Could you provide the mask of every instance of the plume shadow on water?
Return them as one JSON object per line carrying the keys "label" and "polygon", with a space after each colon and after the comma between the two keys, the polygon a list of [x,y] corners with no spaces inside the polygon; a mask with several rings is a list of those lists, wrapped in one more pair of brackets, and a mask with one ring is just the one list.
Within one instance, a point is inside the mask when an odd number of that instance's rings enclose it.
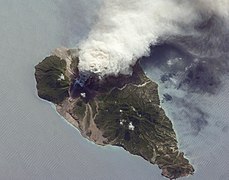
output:
{"label": "plume shadow on water", "polygon": [[219,59],[217,59],[210,57],[204,57],[204,58],[193,55],[184,49],[174,45],[175,44],[161,44],[151,48],[151,54],[147,57],[143,57],[141,61],[143,65],[149,63],[151,64],[151,66],[159,69],[164,72],[160,78],[161,83],[169,82],[174,85],[177,89],[181,89],[190,92],[216,94],[221,85],[221,78],[224,73],[227,73],[227,55],[223,56]]}
{"label": "plume shadow on water", "polygon": [[[150,56],[141,58],[141,63],[143,67],[147,67],[147,71],[151,76],[155,76],[155,80],[159,82],[160,86],[164,88],[161,99],[162,99],[162,103],[166,102],[166,103],[176,107],[180,115],[178,115],[175,112],[173,118],[186,124],[189,125],[190,129],[188,133],[196,137],[203,129],[209,125],[208,119],[209,117],[208,113],[200,107],[201,102],[201,98],[199,103],[192,102],[191,98],[193,94],[200,95],[205,95],[206,94],[210,96],[217,94],[222,85],[221,76],[225,73],[223,63],[227,62],[226,61],[226,57],[220,62],[213,58],[206,58],[198,57],[192,54],[188,51],[178,45],[166,43],[152,47],[151,46],[151,51]],[[184,95],[180,95],[181,92]],[[152,73],[151,75],[150,70]]]}
{"label": "plume shadow on water", "polygon": [[209,118],[209,114],[201,108],[198,104],[188,100],[188,97],[181,98],[175,97],[173,103],[174,101],[175,105],[178,109],[179,113],[176,117],[176,119],[177,119],[184,122],[182,123],[190,126],[191,131],[187,132],[193,136],[196,136],[209,125],[208,118]]}

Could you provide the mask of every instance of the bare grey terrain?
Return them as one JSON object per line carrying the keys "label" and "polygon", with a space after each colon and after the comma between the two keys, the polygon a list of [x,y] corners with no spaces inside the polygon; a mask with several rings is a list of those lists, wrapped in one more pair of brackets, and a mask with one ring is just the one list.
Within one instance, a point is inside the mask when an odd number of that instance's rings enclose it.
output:
{"label": "bare grey terrain", "polygon": [[[67,123],[54,111],[52,106],[37,97],[34,76],[34,66],[44,57],[57,47],[65,46],[70,47],[75,46],[78,41],[86,37],[96,17],[95,13],[101,3],[97,1],[83,0],[43,0],[39,1],[31,0],[16,0],[6,1],[0,0],[0,19],[1,25],[0,32],[1,36],[0,49],[0,82],[1,86],[0,93],[0,143],[0,179],[34,180],[39,179],[75,179],[100,180],[133,179],[140,180],[153,179],[158,180],[163,179],[157,167],[153,168],[150,164],[138,157],[131,155],[120,148],[106,147],[100,147],[93,144],[81,137],[80,133]],[[180,148],[191,161],[196,170],[195,175],[184,179],[197,180],[201,179],[218,180],[227,180],[229,176],[228,171],[229,163],[228,159],[229,145],[228,135],[229,131],[228,115],[228,107],[229,103],[228,92],[229,86],[228,77],[223,73],[219,80],[214,79],[221,84],[213,87],[211,92],[200,91],[202,87],[185,91],[186,86],[176,89],[180,81],[179,75],[174,77],[162,84],[161,78],[167,71],[169,75],[168,68],[150,63],[144,65],[147,75],[159,83],[160,99],[165,102],[161,104],[169,117],[173,122],[178,138]],[[170,97],[171,101],[165,101],[162,95],[167,93]],[[211,66],[206,65],[207,73],[211,72]],[[178,54],[176,57],[186,58]],[[162,61],[166,64],[169,59]],[[201,79],[205,83],[207,79]]]}

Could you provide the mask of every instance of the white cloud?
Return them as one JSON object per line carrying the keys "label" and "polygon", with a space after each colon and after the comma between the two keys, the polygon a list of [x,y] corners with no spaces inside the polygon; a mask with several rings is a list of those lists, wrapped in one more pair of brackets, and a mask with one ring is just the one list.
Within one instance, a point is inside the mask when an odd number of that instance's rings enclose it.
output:
{"label": "white cloud", "polygon": [[80,59],[79,68],[82,70],[87,70],[92,71],[101,75],[112,74],[116,75],[120,73],[125,74],[131,73],[131,65],[135,64],[137,59],[148,54],[150,50],[149,47],[157,43],[159,38],[177,35],[192,34],[194,33],[193,28],[195,24],[201,21],[200,13],[210,15],[214,13],[224,18],[228,16],[229,6],[229,2],[226,0],[215,1],[211,0],[192,0],[194,1],[169,0],[105,0],[103,5],[99,13],[98,21],[92,29],[87,39],[80,43]]}

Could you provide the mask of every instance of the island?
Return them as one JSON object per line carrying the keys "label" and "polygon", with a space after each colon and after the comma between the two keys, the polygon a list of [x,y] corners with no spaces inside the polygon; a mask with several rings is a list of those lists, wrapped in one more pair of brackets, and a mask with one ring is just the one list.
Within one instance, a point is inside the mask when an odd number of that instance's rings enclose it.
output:
{"label": "island", "polygon": [[80,72],[78,68],[79,58],[79,49],[58,48],[51,55],[35,66],[35,77],[37,84],[37,88],[38,96],[43,99],[54,103],[59,114],[79,130],[84,137],[99,145],[109,145],[119,146],[134,155],[138,155],[153,164],[157,164],[162,171],[162,175],[170,179],[174,179],[194,174],[194,168],[184,156],[184,153],[179,151],[175,133],[171,122],[160,105],[158,90],[158,85],[147,77],[138,62],[133,67],[133,75],[122,75],[101,77],[91,72]]}

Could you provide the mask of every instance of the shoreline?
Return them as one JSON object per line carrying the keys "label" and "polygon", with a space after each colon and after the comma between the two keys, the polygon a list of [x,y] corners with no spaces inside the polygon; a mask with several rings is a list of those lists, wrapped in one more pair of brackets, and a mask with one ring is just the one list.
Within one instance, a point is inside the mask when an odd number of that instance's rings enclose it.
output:
{"label": "shoreline", "polygon": [[195,162],[195,157],[186,155],[186,152],[189,151],[187,148],[183,148],[182,149],[183,145],[180,140],[182,135],[183,134],[179,133],[179,128],[174,124],[178,124],[174,121],[174,119],[169,108],[173,108],[171,107],[172,106],[168,107],[169,105],[165,103],[167,102],[162,103],[161,100],[162,102],[163,92],[163,87],[160,81],[158,81],[155,77],[154,79],[149,75],[151,74],[146,72],[148,71],[145,71],[144,67],[140,62],[141,67],[142,67],[144,72],[146,75],[150,80],[155,82],[158,86],[158,94],[160,102],[160,105],[165,112],[166,116],[169,118],[173,125],[173,130],[175,131],[176,135],[177,142],[178,148],[181,152],[184,152],[184,156],[189,160],[190,164],[192,164],[195,169],[195,173],[198,169],[198,167]]}
{"label": "shoreline", "polygon": [[[79,135],[83,137],[88,142],[101,148],[105,148],[109,150],[121,150],[126,153],[127,153],[132,156],[141,158],[141,159],[145,161],[149,164],[152,164],[152,162],[148,161],[144,156],[130,153],[126,148],[120,145],[110,144],[100,144],[95,141],[91,138],[83,133],[83,132],[79,127],[77,122],[70,114],[66,112],[66,114],[69,116],[64,116],[58,111],[58,107],[62,107],[50,102],[52,108],[54,108],[56,112],[61,118],[62,119],[64,119],[64,121],[79,132]],[[167,168],[163,169],[164,168],[157,167],[162,171],[161,173],[165,172],[165,173],[167,172]],[[187,178],[192,176],[192,174],[187,175],[189,176],[184,175],[179,177],[179,178],[186,177],[188,177]],[[76,125],[73,124],[72,121],[75,121],[76,123]],[[158,165],[155,163],[153,163],[153,165]],[[164,177],[164,175],[160,176],[163,177]],[[193,167],[195,167],[194,165]]]}
{"label": "shoreline", "polygon": [[[161,106],[160,99],[160,89],[158,82],[148,77],[144,70],[138,63],[133,68],[135,74],[130,77],[125,77],[120,87],[118,86],[116,81],[121,77],[112,80],[108,85],[112,90],[99,88],[100,95],[92,101],[84,101],[81,96],[72,99],[70,93],[66,90],[66,86],[70,86],[72,78],[70,70],[74,69],[78,72],[77,66],[79,59],[73,55],[65,53],[71,53],[69,49],[60,48],[56,50],[53,56],[47,57],[37,65],[35,74],[37,82],[38,96],[42,99],[46,99],[60,116],[69,124],[79,131],[80,135],[92,143],[104,147],[106,146],[114,148],[114,147],[121,148],[133,155],[138,156],[152,164],[157,165],[162,172],[161,175],[170,179],[178,178],[186,176],[192,175],[195,170],[188,160],[184,157],[184,153],[180,151],[179,146],[177,146],[176,133],[173,129],[173,121],[168,118],[167,114]],[[46,74],[47,68],[51,73],[55,83],[50,82],[49,74]],[[63,82],[57,79],[61,74],[63,77]],[[120,119],[124,118],[124,123],[120,123]],[[119,102],[114,99],[119,97]],[[130,124],[135,128],[130,129]],[[166,142],[161,138],[167,138]],[[57,86],[60,89],[56,90]],[[146,129],[149,133],[145,132]],[[132,124],[133,120],[134,126]]]}

